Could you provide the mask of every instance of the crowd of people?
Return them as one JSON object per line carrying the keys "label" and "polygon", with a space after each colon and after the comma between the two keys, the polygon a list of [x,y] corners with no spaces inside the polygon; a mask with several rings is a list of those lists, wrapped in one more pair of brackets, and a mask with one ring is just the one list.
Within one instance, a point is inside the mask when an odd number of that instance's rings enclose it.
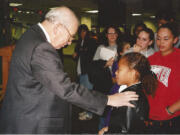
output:
{"label": "crowd of people", "polygon": [[[93,58],[89,64],[88,74],[89,80],[95,90],[105,94],[112,94],[127,91],[125,90],[136,91],[139,96],[139,100],[133,103],[137,106],[131,110],[131,107],[122,107],[118,108],[112,107],[107,107],[104,113],[100,118],[99,125],[99,134],[110,133],[150,133],[148,134],[157,133],[180,133],[178,126],[180,123],[180,101],[179,90],[180,86],[179,84],[180,76],[178,73],[180,66],[176,59],[180,55],[178,47],[180,49],[179,42],[180,42],[178,28],[172,15],[168,12],[162,12],[157,15],[157,32],[155,33],[142,22],[136,24],[133,31],[132,35],[130,36],[120,31],[118,27],[111,24],[107,26],[96,40],[96,44],[97,48]],[[116,55],[107,58],[103,56],[102,51],[105,52],[104,48],[108,49],[107,56],[111,55],[112,51],[116,52]],[[89,116],[85,115],[83,120],[89,120]],[[134,69],[136,73],[129,75]]]}
{"label": "crowd of people", "polygon": [[[180,121],[180,64],[177,60],[180,56],[179,44],[180,42],[178,30],[174,18],[164,12],[158,16],[158,28],[156,34],[142,22],[136,24],[132,35],[127,37],[118,27],[112,24],[108,25],[100,35],[95,35],[91,33],[86,25],[82,24],[78,27],[78,20],[74,13],[67,7],[60,7],[51,10],[45,15],[45,20],[29,29],[21,38],[17,43],[12,58],[8,83],[6,93],[0,113],[0,133],[47,133],[70,133],[69,127],[70,123],[69,114],[70,113],[69,102],[76,105],[86,110],[79,114],[79,120],[91,120],[94,112],[99,115],[99,135],[107,133],[121,133],[125,134],[130,133],[157,134],[180,133],[179,125]],[[77,71],[78,83],[72,82],[64,71],[62,61],[57,53],[56,49],[60,49],[71,42],[77,30],[78,38],[76,44],[73,59],[77,61]]]}

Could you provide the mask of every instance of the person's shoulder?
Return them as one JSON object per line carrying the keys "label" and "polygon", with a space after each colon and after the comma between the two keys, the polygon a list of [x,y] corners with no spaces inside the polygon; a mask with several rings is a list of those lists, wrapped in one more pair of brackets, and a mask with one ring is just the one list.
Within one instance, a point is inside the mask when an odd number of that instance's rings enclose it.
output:
{"label": "person's shoulder", "polygon": [[130,86],[123,90],[123,92],[128,91],[132,91],[137,92],[142,90],[142,83],[138,83],[136,84],[135,84],[131,86]]}
{"label": "person's shoulder", "polygon": [[155,52],[155,51],[151,46],[148,50],[148,51]]}
{"label": "person's shoulder", "polygon": [[102,45],[104,44],[100,44],[98,47],[98,49],[100,49],[106,46]]}
{"label": "person's shoulder", "polygon": [[178,48],[174,48],[176,53],[180,54],[180,49]]}
{"label": "person's shoulder", "polygon": [[158,51],[159,52],[154,52],[154,54],[153,54],[147,58],[149,59],[147,60],[151,60],[159,56],[160,52]]}
{"label": "person's shoulder", "polygon": [[175,57],[178,57],[179,59],[180,55],[180,49],[178,48],[174,48],[175,51],[174,52]]}

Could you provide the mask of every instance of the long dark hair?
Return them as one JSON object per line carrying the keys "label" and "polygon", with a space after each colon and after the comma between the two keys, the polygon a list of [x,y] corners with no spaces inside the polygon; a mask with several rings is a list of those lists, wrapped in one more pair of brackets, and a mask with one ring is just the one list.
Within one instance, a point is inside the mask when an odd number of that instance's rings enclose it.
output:
{"label": "long dark hair", "polygon": [[107,33],[108,35],[108,32],[109,28],[113,28],[117,34],[118,36],[116,41],[117,45],[120,41],[122,36],[122,34],[120,30],[117,26],[113,25],[108,25],[110,26],[107,26],[101,34],[101,38],[100,36],[101,40],[100,38],[100,43],[102,43],[106,46],[109,46],[109,44],[108,40],[106,36]]}
{"label": "long dark hair", "polygon": [[157,83],[158,85],[156,75],[151,71],[151,67],[147,58],[143,55],[139,53],[135,52],[130,52],[132,53],[128,53],[122,56],[122,59],[126,59],[128,65],[130,69],[134,69],[135,70],[139,73],[138,78],[141,82],[144,89],[145,89],[145,93],[148,95],[152,95],[154,98],[156,87],[157,89]]}
{"label": "long dark hair", "polygon": [[78,33],[77,31],[78,35],[78,40],[82,41],[80,40],[82,40],[81,35],[81,33],[83,30],[86,31],[85,39],[88,39],[89,37],[89,30],[87,26],[88,25],[82,24],[81,24],[78,29]]}

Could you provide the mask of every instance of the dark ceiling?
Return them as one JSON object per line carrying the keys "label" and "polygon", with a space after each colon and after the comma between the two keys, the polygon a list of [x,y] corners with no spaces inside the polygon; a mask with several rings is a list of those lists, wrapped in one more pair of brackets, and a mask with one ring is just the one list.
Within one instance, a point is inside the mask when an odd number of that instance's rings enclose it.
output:
{"label": "dark ceiling", "polygon": [[[119,12],[113,12],[110,16],[114,14],[120,14],[122,15],[117,17],[121,19],[122,24],[124,24],[123,20],[126,20],[125,23],[129,25],[133,24],[137,20],[143,20],[146,18],[150,19],[154,22],[156,20],[149,17],[154,16],[155,16],[158,11],[161,10],[171,11],[172,10],[176,15],[177,21],[180,22],[180,0],[0,0],[1,2],[0,6],[1,10],[0,15],[0,21],[3,27],[11,29],[10,28],[8,23],[12,23],[18,25],[29,26],[30,25],[39,22],[44,17],[42,17],[50,8],[54,7],[63,6],[67,6],[71,8],[77,15],[79,17],[88,15],[90,14],[85,13],[85,11],[90,10],[99,10],[103,8],[101,7],[106,7],[107,13],[111,12],[111,9],[113,9],[113,4],[117,3],[119,7],[118,7],[120,10],[116,10]],[[7,8],[8,3],[20,3],[23,5],[18,7],[13,7]],[[97,17],[99,20],[99,14],[93,14],[89,16],[96,16],[96,18],[91,18],[93,23],[93,21],[97,21]],[[141,14],[140,18],[132,16],[132,13],[139,13]],[[125,12],[121,12],[121,7],[122,8],[124,8]],[[30,11],[31,13],[29,14],[26,13]],[[8,19],[9,14],[10,15],[10,19]],[[125,19],[122,17],[123,16],[125,16]],[[105,21],[103,20],[103,22],[107,22]]]}
{"label": "dark ceiling", "polygon": [[[132,10],[133,12],[137,11],[142,10],[145,12],[149,12],[149,11],[153,10],[154,6],[155,8],[157,4],[162,2],[162,4],[160,4],[157,6],[162,5],[165,3],[169,3],[167,2],[172,0],[9,0],[9,2],[18,3],[22,3],[23,5],[18,8],[20,8],[32,10],[37,10],[41,9],[42,10],[46,10],[52,7],[56,7],[62,5],[68,6],[69,7],[77,11],[83,11],[91,9],[97,9],[98,7],[98,1],[120,1],[126,4],[129,10]],[[111,6],[110,4],[109,6]],[[161,2],[158,2],[159,1]]]}
{"label": "dark ceiling", "polygon": [[67,6],[79,12],[79,11],[83,11],[91,9],[97,9],[97,0],[9,0],[9,2],[14,3],[21,3],[24,5],[17,7],[19,8],[31,10],[49,10],[49,8],[60,6],[65,5],[63,6]]}
{"label": "dark ceiling", "polygon": [[[158,10],[162,9],[166,9],[168,10],[172,9],[176,12],[179,12],[180,6],[180,0],[7,0],[11,3],[22,3],[23,5],[19,7],[18,8],[26,10],[41,10],[45,11],[49,10],[49,8],[55,7],[63,5],[67,6],[71,8],[76,12],[78,13],[82,13],[85,11],[92,9],[98,9],[98,3],[101,3],[109,1],[113,2],[114,1],[120,1],[120,2],[125,4],[126,6],[126,10],[129,12],[133,13],[139,12],[147,14],[154,14]],[[111,4],[108,5],[111,6]],[[101,6],[100,4],[99,6]]]}
{"label": "dark ceiling", "polygon": [[[113,18],[119,18],[114,20],[118,23],[123,24],[127,22],[132,21],[132,14],[135,13],[140,13],[141,15],[141,20],[146,17],[151,18],[149,17],[155,16],[158,11],[161,10],[165,10],[169,11],[171,10],[177,14],[177,17],[179,21],[180,19],[180,14],[179,16],[180,6],[180,0],[4,0],[2,1],[7,1],[10,3],[19,3],[23,5],[16,7],[10,7],[12,12],[11,11],[11,16],[12,20],[15,20],[15,22],[27,22],[31,24],[40,20],[40,18],[39,13],[42,17],[50,8],[61,6],[67,6],[71,8],[76,14],[79,18],[83,15],[85,14],[86,17],[86,11],[91,10],[99,10],[99,14],[94,15],[96,16],[98,15],[98,20],[101,16],[100,17],[100,13],[104,14],[102,21],[102,24],[104,21],[104,17],[109,15],[108,19],[105,20],[107,22]],[[26,13],[29,12],[31,13]]]}

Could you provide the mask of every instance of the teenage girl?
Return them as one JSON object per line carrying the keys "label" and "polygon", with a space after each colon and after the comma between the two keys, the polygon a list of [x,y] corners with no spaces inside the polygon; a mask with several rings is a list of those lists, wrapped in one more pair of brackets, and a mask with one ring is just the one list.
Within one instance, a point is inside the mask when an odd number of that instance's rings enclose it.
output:
{"label": "teenage girl", "polygon": [[150,96],[148,96],[148,98],[150,106],[150,116],[149,114],[150,121],[147,123],[148,127],[148,132],[151,133],[165,134],[180,133],[180,127],[179,129],[180,121],[180,61],[179,63],[180,57],[180,50],[176,48],[174,48],[174,44],[176,43],[178,39],[177,35],[178,35],[176,30],[174,26],[173,25],[168,23],[163,25],[158,28],[157,35],[156,44],[157,44],[159,48],[159,52],[157,52],[153,55],[149,57],[149,59],[151,66],[152,70],[154,71],[157,76],[158,80],[158,87],[154,98]]}
{"label": "teenage girl", "polygon": [[150,65],[147,59],[144,55],[135,52],[131,52],[126,54],[122,56],[118,64],[118,69],[116,72],[116,80],[119,85],[127,85],[127,88],[122,91],[135,91],[139,96],[139,100],[131,103],[135,104],[135,108],[127,107],[116,108],[112,108],[111,116],[110,121],[108,127],[104,127],[103,129],[99,131],[99,134],[103,134],[103,133],[108,131],[108,133],[143,133],[145,128],[145,126],[144,121],[148,118],[149,108],[148,102],[145,94],[149,95],[154,96],[155,90],[157,85],[157,81],[155,76],[152,74]]}
{"label": "teenage girl", "polygon": [[148,28],[145,28],[141,30],[138,35],[136,40],[136,44],[132,47],[134,48],[130,48],[129,52],[133,52],[132,51],[141,53],[142,54],[146,57],[148,57],[154,54],[154,52],[155,52],[153,48],[151,47],[154,41],[154,34],[152,30]]}

